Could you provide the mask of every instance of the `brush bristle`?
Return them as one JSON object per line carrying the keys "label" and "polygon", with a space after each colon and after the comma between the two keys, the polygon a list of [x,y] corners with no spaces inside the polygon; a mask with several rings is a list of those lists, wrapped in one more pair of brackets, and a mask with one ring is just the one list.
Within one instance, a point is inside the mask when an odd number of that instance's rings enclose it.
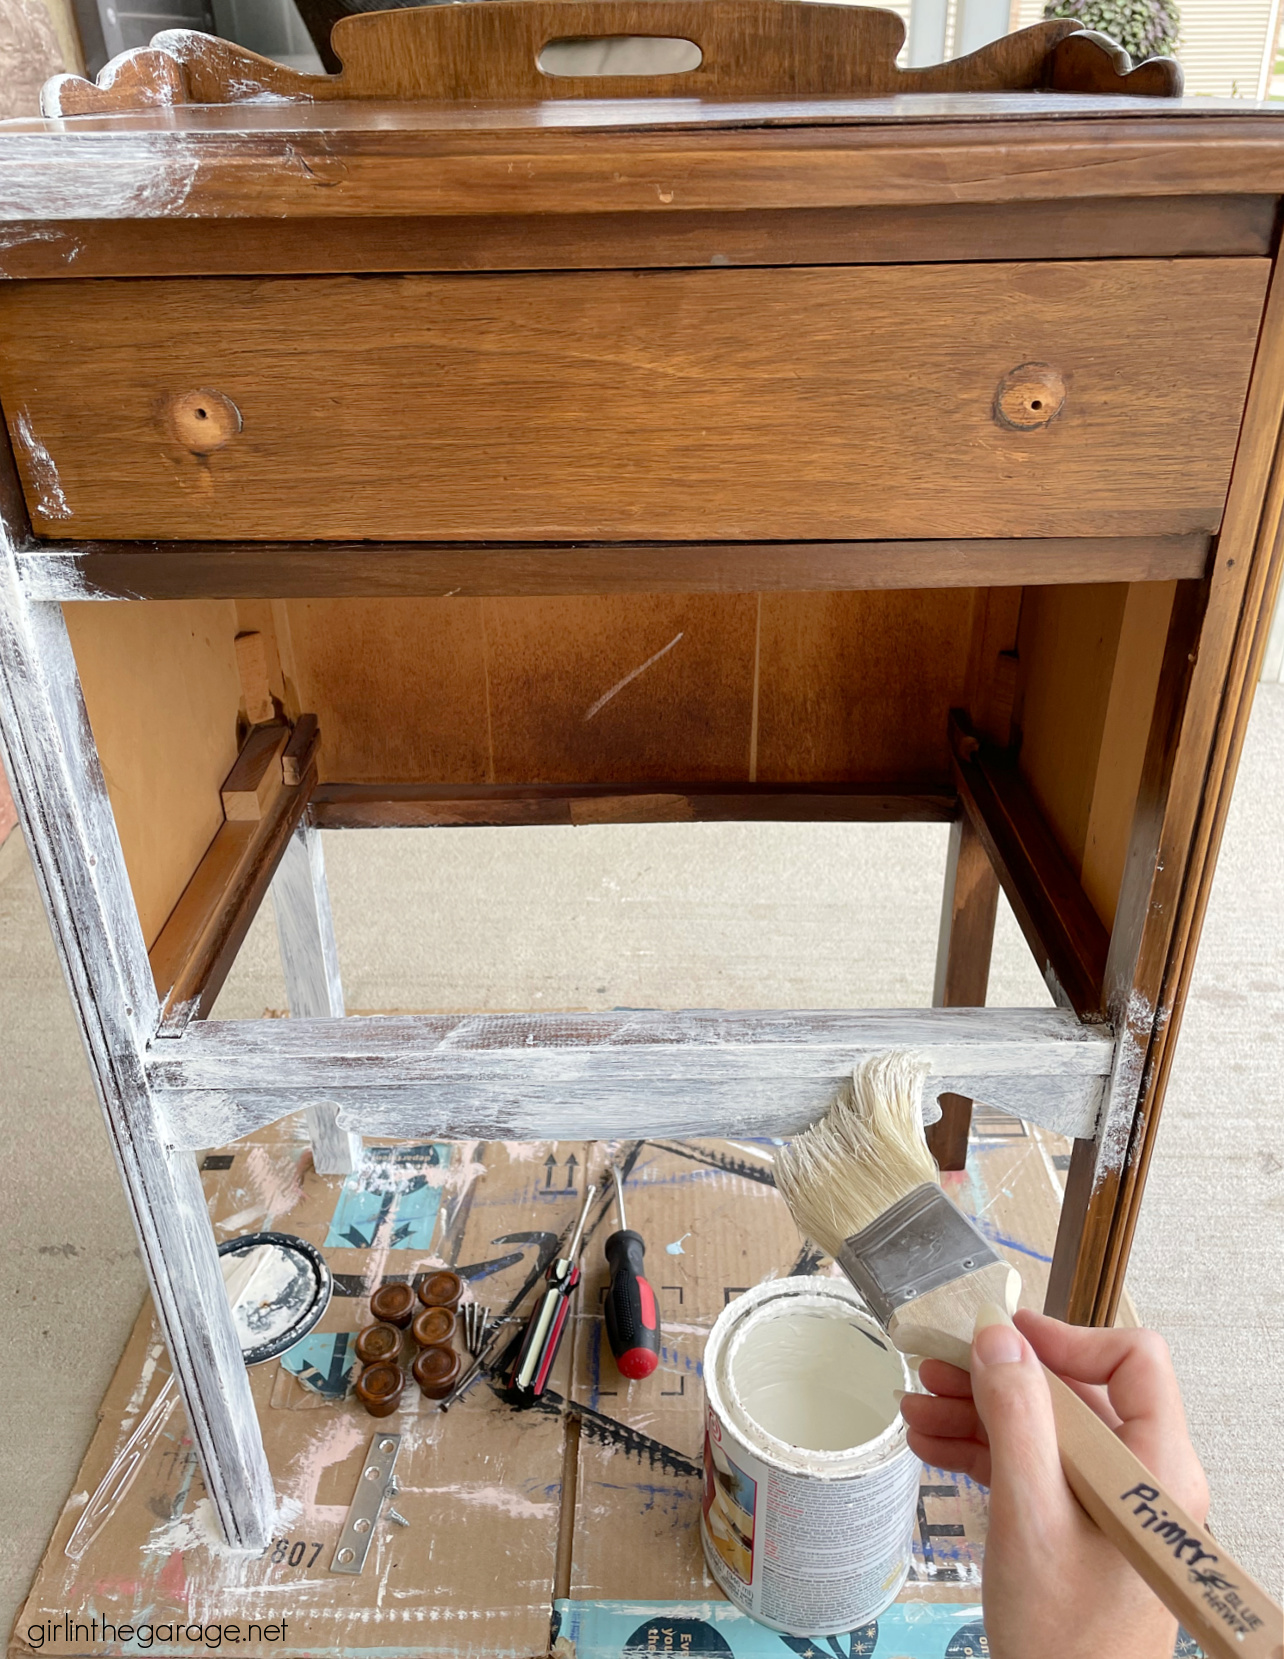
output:
{"label": "brush bristle", "polygon": [[920,1099],[929,1067],[910,1053],[896,1051],[872,1057],[858,1066],[827,1114],[797,1136],[775,1157],[774,1178],[802,1233],[834,1257],[842,1245],[913,1188],[938,1179],[938,1171],[925,1142]]}

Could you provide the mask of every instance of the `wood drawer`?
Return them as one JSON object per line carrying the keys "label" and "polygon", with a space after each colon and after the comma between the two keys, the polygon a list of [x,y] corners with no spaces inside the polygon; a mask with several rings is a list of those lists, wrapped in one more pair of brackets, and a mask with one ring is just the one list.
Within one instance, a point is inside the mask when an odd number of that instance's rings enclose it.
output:
{"label": "wood drawer", "polygon": [[1127,535],[1215,530],[1220,521],[1269,267],[1248,258],[781,269],[18,283],[0,290],[0,390],[36,532],[61,538],[722,539]]}

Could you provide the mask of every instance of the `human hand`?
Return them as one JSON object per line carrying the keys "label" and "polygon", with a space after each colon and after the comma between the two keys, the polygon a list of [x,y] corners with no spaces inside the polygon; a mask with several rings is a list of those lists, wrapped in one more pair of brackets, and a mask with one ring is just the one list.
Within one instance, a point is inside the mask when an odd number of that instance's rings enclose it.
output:
{"label": "human hand", "polygon": [[1061,1471],[1050,1395],[1040,1360],[1086,1401],[1197,1521],[1204,1522],[1209,1504],[1208,1485],[1188,1436],[1181,1398],[1166,1344],[1152,1331],[1074,1327],[1026,1310],[1017,1314],[1015,1331],[995,1309],[992,1324],[978,1318],[970,1373],[938,1360],[923,1360],[919,1375],[929,1394],[908,1394],[901,1403],[912,1450],[927,1463],[962,1473],[991,1489],[983,1577],[984,1616],[992,1659],[1172,1659],[1177,1622],[1079,1506]]}

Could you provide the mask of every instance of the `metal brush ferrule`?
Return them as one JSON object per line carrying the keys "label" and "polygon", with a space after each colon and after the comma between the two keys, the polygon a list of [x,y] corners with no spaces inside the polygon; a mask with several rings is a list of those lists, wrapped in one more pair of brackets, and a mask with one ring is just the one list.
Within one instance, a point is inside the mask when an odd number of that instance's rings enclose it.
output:
{"label": "metal brush ferrule", "polygon": [[938,1185],[926,1182],[907,1193],[860,1232],[847,1239],[837,1254],[837,1262],[885,1327],[894,1313],[908,1302],[960,1277],[1003,1260],[984,1236]]}

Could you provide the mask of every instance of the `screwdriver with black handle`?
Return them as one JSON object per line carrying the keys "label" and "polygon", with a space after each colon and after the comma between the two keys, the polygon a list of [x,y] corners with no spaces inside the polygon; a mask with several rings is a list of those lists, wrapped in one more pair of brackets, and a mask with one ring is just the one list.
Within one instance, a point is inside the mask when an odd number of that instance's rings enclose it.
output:
{"label": "screwdriver with black handle", "polygon": [[660,1361],[661,1335],[655,1294],[644,1273],[645,1244],[640,1234],[627,1228],[622,1179],[618,1167],[611,1165],[617,1192],[620,1228],[605,1241],[605,1253],[610,1269],[610,1281],[604,1304],[604,1322],[610,1346],[620,1374],[631,1381],[651,1376]]}

